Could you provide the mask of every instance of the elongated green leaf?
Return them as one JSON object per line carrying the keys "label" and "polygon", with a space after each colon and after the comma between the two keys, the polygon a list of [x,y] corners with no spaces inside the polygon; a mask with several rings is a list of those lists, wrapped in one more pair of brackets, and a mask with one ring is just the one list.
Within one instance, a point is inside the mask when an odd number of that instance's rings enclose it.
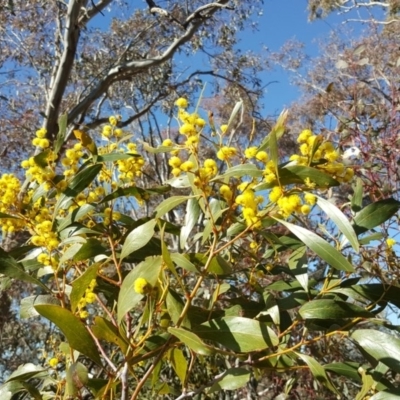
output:
{"label": "elongated green leaf", "polygon": [[179,267],[180,267],[190,272],[197,273],[201,272],[200,271],[192,262],[190,262],[187,256],[183,254],[177,253],[172,253],[171,256],[172,261]]}
{"label": "elongated green leaf", "polygon": [[43,398],[38,389],[34,386],[26,382],[22,382],[18,380],[13,380],[0,386],[0,396],[1,400],[11,400],[14,398],[14,394],[22,392],[28,392],[32,399],[37,400],[42,400]]}
{"label": "elongated green leaf", "polygon": [[149,257],[143,262],[138,265],[125,277],[120,290],[118,300],[118,323],[120,324],[125,314],[131,310],[141,301],[144,296],[143,294],[136,293],[134,290],[134,282],[139,278],[144,278],[153,288],[157,283],[162,264],[162,259],[161,255],[156,257]]}
{"label": "elongated green leaf", "polygon": [[28,363],[22,365],[17,368],[17,370],[12,373],[7,380],[7,382],[9,382],[13,380],[27,380],[35,377],[40,378],[48,375],[48,373],[47,369],[41,366],[33,364],[34,363]]}
{"label": "elongated green leaf", "polygon": [[234,391],[246,385],[249,380],[251,375],[250,371],[244,368],[231,368],[226,371],[223,376],[218,382],[214,383],[207,393],[209,394],[223,390],[230,390]]}
{"label": "elongated green leaf", "polygon": [[79,318],[78,318],[68,310],[59,306],[45,304],[47,305],[35,305],[35,308],[39,314],[51,321],[60,329],[67,339],[70,346],[74,349],[87,356],[99,365],[101,365],[101,359],[95,343],[86,328]]}
{"label": "elongated green leaf", "polygon": [[219,319],[215,319],[203,324],[196,328],[194,332],[199,335],[202,339],[211,340],[221,344],[226,347],[234,351],[245,353],[265,349],[277,345],[279,341],[274,331],[265,324],[258,321],[247,318],[239,317],[227,317]]}
{"label": "elongated green leaf", "polygon": [[317,204],[327,215],[336,225],[341,233],[345,236],[355,251],[359,253],[359,245],[357,237],[353,227],[341,210],[334,205],[330,202],[318,196],[317,197],[318,199]]}
{"label": "elongated green leaf", "polygon": [[[275,133],[276,139],[278,140],[284,134],[285,130],[285,126],[288,115],[288,110],[283,110],[278,118],[276,123],[272,129]],[[265,138],[262,143],[259,147],[258,151],[264,150],[270,147],[270,134],[265,137]]]}
{"label": "elongated green leaf", "polygon": [[278,145],[277,140],[278,140],[277,136],[276,129],[272,129],[272,130],[269,135],[269,147],[270,157],[271,159],[274,163],[276,169],[276,173],[278,176],[278,164],[279,160]]}
{"label": "elongated green leaf", "polygon": [[69,367],[66,374],[66,393],[68,397],[76,397],[81,389],[88,383],[88,371],[86,366],[79,362],[73,362]]}
{"label": "elongated green leaf", "polygon": [[326,387],[333,392],[338,395],[340,394],[336,388],[334,386],[331,380],[327,374],[326,373],[324,368],[313,358],[307,355],[300,353],[296,353],[296,355],[304,361],[308,366],[309,367],[311,372],[315,379],[316,379]]}
{"label": "elongated green leaf", "polygon": [[225,173],[221,175],[219,175],[212,179],[211,181],[218,181],[226,179],[224,178],[235,177],[240,177],[244,176],[255,177],[262,177],[263,173],[256,165],[252,164],[243,164],[241,165],[237,165],[227,169]]}
{"label": "elongated green leaf", "polygon": [[100,204],[113,200],[120,197],[125,197],[132,196],[137,198],[141,198],[149,195],[160,194],[166,193],[171,190],[171,185],[163,185],[165,186],[160,186],[148,189],[143,189],[135,186],[133,187],[129,187],[125,188],[119,187],[117,190],[106,196],[101,200]]}
{"label": "elongated green leaf", "polygon": [[[184,306],[183,300],[180,297],[176,292],[171,289],[169,289],[166,299],[167,309],[173,323],[176,324],[183,310]],[[186,317],[181,326],[190,329],[190,322]]]}
{"label": "elongated green leaf", "polygon": [[400,207],[400,202],[392,198],[389,198],[370,204],[361,210],[355,217],[353,222],[354,224],[354,229],[358,235],[378,226],[386,221],[396,214]]}
{"label": "elongated green leaf", "polygon": [[117,328],[109,321],[102,317],[96,316],[94,320],[94,324],[92,327],[92,331],[97,339],[108,341],[107,342],[116,344],[121,350],[124,355],[128,351],[129,344],[120,334]]}
{"label": "elongated green leaf", "polygon": [[316,234],[304,228],[290,223],[284,220],[276,219],[277,221],[285,226],[294,234],[307,246],[312,250],[332,267],[338,270],[342,270],[348,272],[354,272],[354,268],[344,256],[327,242]]}
{"label": "elongated green leaf", "polygon": [[71,309],[72,313],[76,311],[80,299],[84,296],[85,292],[92,280],[96,279],[98,269],[100,264],[96,263],[88,268],[80,277],[73,281],[72,286],[72,290],[70,295]]}
{"label": "elongated green leaf", "polygon": [[101,241],[98,240],[93,238],[89,238],[81,247],[77,253],[75,254],[74,259],[76,261],[80,261],[87,260],[96,256],[103,254],[105,254],[107,250],[106,249],[103,245]]}
{"label": "elongated green leaf", "polygon": [[386,333],[370,329],[359,329],[352,333],[351,337],[357,342],[362,349],[375,359],[386,365],[393,370],[399,373],[400,371],[400,339]]}
{"label": "elongated green leaf", "polygon": [[159,218],[179,205],[184,202],[190,199],[192,197],[190,196],[173,196],[161,202],[156,208],[156,218]]}
{"label": "elongated green leaf", "polygon": [[337,374],[351,379],[355,381],[356,382],[361,382],[361,380],[360,376],[358,372],[359,364],[354,362],[335,362],[337,363],[333,363],[325,365],[324,364],[324,369],[333,372]]}
{"label": "elongated green leaf", "polygon": [[0,248],[0,273],[10,278],[18,279],[19,280],[34,284],[42,289],[46,292],[50,292],[50,289],[39,280],[32,276],[23,269],[20,264],[16,262],[14,258],[10,257],[5,251]]}
{"label": "elongated green leaf", "polygon": [[120,257],[121,261],[123,259],[132,253],[140,249],[146,245],[150,241],[154,234],[155,226],[157,222],[154,218],[144,224],[132,230],[126,238],[122,247]]}
{"label": "elongated green leaf", "polygon": [[311,301],[305,304],[298,310],[303,319],[332,319],[353,318],[357,317],[372,318],[376,316],[372,313],[367,311],[362,307],[343,301],[327,299],[320,299]]}
{"label": "elongated green leaf", "polygon": [[128,153],[112,153],[108,154],[105,154],[97,156],[97,162],[112,162],[120,160],[128,159],[137,157],[141,157],[141,155],[140,154]]}
{"label": "elongated green leaf", "polygon": [[12,219],[22,219],[20,218],[19,218],[10,214],[5,213],[1,212],[0,213],[0,219],[7,219],[11,218]]}
{"label": "elongated green leaf", "polygon": [[357,178],[356,181],[356,185],[354,191],[354,193],[351,199],[351,207],[353,211],[357,212],[361,210],[362,209],[363,189],[363,183],[361,179],[362,178]]}
{"label": "elongated green leaf", "polygon": [[51,294],[45,295],[35,295],[26,297],[21,300],[19,311],[20,311],[20,317],[23,319],[27,318],[31,318],[39,315],[34,306],[40,304],[47,304],[60,305],[60,301],[55,296]]}
{"label": "elongated green leaf", "polygon": [[59,131],[58,132],[54,147],[54,150],[55,154],[58,154],[65,140],[66,132],[68,121],[68,115],[69,114],[65,113],[59,117],[58,122]]}
{"label": "elongated green leaf", "polygon": [[180,349],[176,348],[169,350],[167,359],[171,364],[174,370],[182,384],[186,383],[185,382],[187,372],[188,364],[186,359],[183,353]]}
{"label": "elongated green leaf", "polygon": [[79,172],[71,179],[68,186],[58,200],[55,209],[54,214],[57,215],[58,210],[67,208],[71,201],[71,199],[75,197],[91,184],[91,183],[95,178],[101,170],[103,166],[102,164],[93,164],[95,165],[90,165]]}
{"label": "elongated green leaf", "polygon": [[190,198],[187,203],[185,216],[185,220],[184,224],[181,229],[180,240],[180,248],[183,249],[185,248],[185,245],[191,233],[199,218],[200,213],[201,209],[200,210],[199,202],[197,198]]}
{"label": "elongated green leaf", "polygon": [[183,343],[196,353],[202,355],[208,356],[213,354],[214,350],[209,346],[203,343],[199,337],[194,333],[186,330],[182,328],[173,328],[171,326],[168,330],[171,334],[175,336]]}

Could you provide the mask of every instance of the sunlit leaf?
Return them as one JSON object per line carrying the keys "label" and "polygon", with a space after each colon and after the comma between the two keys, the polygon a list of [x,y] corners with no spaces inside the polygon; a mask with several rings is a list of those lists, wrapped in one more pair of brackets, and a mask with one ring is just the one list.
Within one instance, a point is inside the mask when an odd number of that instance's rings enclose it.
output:
{"label": "sunlit leaf", "polygon": [[386,365],[393,370],[399,373],[400,371],[400,339],[386,333],[370,329],[358,329],[350,335],[359,345],[362,349],[375,359]]}
{"label": "sunlit leaf", "polygon": [[396,214],[400,207],[400,202],[392,198],[388,198],[368,205],[355,215],[353,222],[354,224],[354,229],[358,235],[378,226],[388,220],[394,215]]}
{"label": "sunlit leaf", "polygon": [[190,198],[187,203],[186,208],[184,224],[181,229],[180,240],[180,248],[185,248],[186,243],[191,233],[199,218],[201,210],[199,206],[199,202],[197,198]]}
{"label": "sunlit leaf", "polygon": [[90,284],[92,280],[96,279],[98,269],[100,265],[96,263],[85,270],[84,273],[72,282],[72,288],[70,296],[71,307],[71,311],[74,312],[76,311],[78,304],[80,300],[84,295],[86,290]]}
{"label": "sunlit leaf", "polygon": [[348,272],[354,272],[354,268],[344,256],[337,250],[333,247],[326,241],[316,234],[304,228],[290,223],[284,220],[276,219],[277,221],[285,226],[294,234],[307,246],[312,250],[332,267],[338,270],[342,270]]}
{"label": "sunlit leaf", "polygon": [[96,316],[94,320],[94,324],[92,327],[92,331],[97,339],[108,341],[107,342],[116,344],[121,350],[124,355],[128,351],[129,344],[120,334],[117,328],[108,320],[100,316]]}
{"label": "sunlit leaf", "polygon": [[54,154],[58,154],[61,148],[64,143],[66,135],[68,120],[68,115],[69,114],[65,113],[60,116],[58,120],[58,124],[59,130],[55,141],[54,148]]}
{"label": "sunlit leaf", "polygon": [[373,318],[374,314],[357,305],[343,301],[327,299],[316,299],[305,304],[299,309],[299,313],[303,319],[331,319],[354,318],[358,317],[369,318]]}
{"label": "sunlit leaf", "polygon": [[214,341],[221,344],[231,350],[239,352],[250,352],[269,348],[277,345],[279,341],[274,331],[265,324],[252,319],[240,317],[226,317],[219,319],[214,319],[201,325],[195,329],[195,333],[199,335],[203,339]]}
{"label": "sunlit leaf", "polygon": [[132,253],[140,249],[146,245],[154,235],[154,230],[157,222],[154,218],[136,228],[129,233],[125,240],[121,250],[120,259],[123,259]]}
{"label": "sunlit leaf", "polygon": [[207,393],[209,394],[217,392],[221,390],[230,390],[234,391],[246,385],[249,380],[251,375],[250,371],[244,368],[230,368],[224,373],[223,377],[211,386]]}
{"label": "sunlit leaf", "polygon": [[208,356],[213,355],[214,351],[211,347],[204,344],[198,336],[194,333],[189,331],[182,328],[175,328],[171,327],[167,329],[171,334],[175,336],[183,343],[196,353],[202,355]]}
{"label": "sunlit leaf", "polygon": [[118,298],[118,323],[120,324],[125,314],[131,310],[143,299],[144,295],[134,292],[134,282],[139,278],[144,278],[153,288],[157,283],[162,264],[162,259],[161,255],[156,257],[149,257],[144,261],[138,265],[125,277],[120,290]]}
{"label": "sunlit leaf", "polygon": [[311,357],[302,353],[296,353],[296,355],[304,361],[308,366],[311,372],[315,379],[316,379],[326,387],[333,392],[338,395],[340,394],[339,392],[334,386],[331,380],[327,374],[326,374],[325,370],[318,362],[318,361]]}
{"label": "sunlit leaf", "polygon": [[41,315],[49,320],[57,326],[65,336],[70,346],[74,349],[87,356],[99,365],[101,365],[101,359],[96,345],[82,321],[68,310],[56,305],[35,305],[35,308],[39,313]]}
{"label": "sunlit leaf", "polygon": [[167,357],[168,360],[171,364],[174,370],[183,385],[185,382],[188,365],[187,361],[183,353],[180,349],[176,348],[169,350]]}
{"label": "sunlit leaf", "polygon": [[335,205],[321,197],[317,196],[318,199],[317,204],[327,215],[336,225],[339,230],[347,239],[355,251],[359,253],[359,245],[357,237],[353,227],[341,210],[335,206]]}
{"label": "sunlit leaf", "polygon": [[173,196],[163,201],[157,206],[155,210],[156,212],[156,218],[159,218],[184,202],[190,199],[192,197],[190,196]]}

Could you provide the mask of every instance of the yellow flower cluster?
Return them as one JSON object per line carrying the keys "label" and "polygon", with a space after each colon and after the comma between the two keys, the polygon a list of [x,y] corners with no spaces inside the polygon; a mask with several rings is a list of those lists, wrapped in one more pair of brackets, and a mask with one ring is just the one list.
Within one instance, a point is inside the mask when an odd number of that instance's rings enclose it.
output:
{"label": "yellow flower cluster", "polygon": [[45,138],[47,131],[44,127],[40,129],[36,131],[36,137],[32,140],[32,144],[37,147],[44,149],[49,147],[50,145],[49,139]]}
{"label": "yellow flower cluster", "polygon": [[386,238],[386,243],[389,249],[393,249],[391,248],[396,244],[396,240],[392,238],[388,238],[387,240]]}
{"label": "yellow flower cluster", "polygon": [[134,282],[134,290],[136,293],[144,295],[145,294],[149,293],[151,290],[152,289],[150,284],[146,279],[139,277]]}
{"label": "yellow flower cluster", "polygon": [[[12,215],[14,215],[18,212],[17,207],[17,200],[21,185],[20,181],[14,175],[10,174],[3,174],[0,178],[0,212]],[[0,220],[2,225],[2,230],[4,234],[13,232],[21,228],[24,223],[20,219],[12,218],[5,218]]]}
{"label": "yellow flower cluster", "polygon": [[35,182],[40,185],[40,184],[44,184],[44,189],[49,190],[53,185],[53,180],[56,175],[55,170],[55,166],[54,161],[58,158],[51,150],[47,155],[47,159],[48,165],[44,167],[39,166],[35,161],[34,157],[31,157],[27,160],[22,161],[21,165],[25,170],[25,175],[31,182]]}
{"label": "yellow flower cluster", "polygon": [[179,107],[178,112],[178,118],[180,125],[179,132],[187,138],[185,143],[185,147],[194,152],[196,148],[199,141],[199,136],[202,130],[206,124],[206,121],[200,117],[198,113],[193,113],[191,114],[184,110],[189,106],[187,100],[183,98],[180,98],[174,103]]}
{"label": "yellow flower cluster", "polygon": [[37,260],[40,263],[45,266],[50,266],[53,270],[57,270],[58,264],[58,259],[54,256],[52,256],[46,253],[42,253],[38,255]]}
{"label": "yellow flower cluster", "polygon": [[216,161],[212,159],[206,159],[203,164],[203,166],[199,168],[193,181],[195,186],[202,190],[205,195],[211,195],[212,189],[209,183],[210,179],[216,176],[218,172],[218,167]]}
{"label": "yellow flower cluster", "polygon": [[73,148],[66,150],[65,155],[65,159],[64,157],[61,161],[62,165],[66,168],[63,174],[65,177],[69,177],[75,175],[77,172],[79,168],[79,164],[84,154],[83,149],[83,147],[81,143],[76,143],[73,147]]}
{"label": "yellow flower cluster", "polygon": [[265,199],[261,196],[257,196],[253,190],[254,184],[250,182],[242,182],[237,188],[243,192],[235,198],[235,203],[242,206],[242,214],[247,226],[252,226],[253,228],[257,228],[261,227],[261,222],[260,218],[258,214],[258,207]]}
{"label": "yellow flower cluster", "polygon": [[334,147],[332,143],[328,141],[323,141],[321,136],[314,135],[311,130],[306,129],[301,132],[297,138],[297,142],[300,143],[300,151],[301,155],[292,155],[290,158],[291,161],[296,161],[298,165],[304,165],[308,166],[312,165],[317,168],[327,173],[340,182],[348,182],[354,177],[354,170],[337,161],[339,157],[339,152]]}
{"label": "yellow flower cluster", "polygon": [[223,146],[222,146],[217,153],[218,160],[219,159],[223,161],[228,161],[232,158],[237,154],[237,149],[233,147]]}
{"label": "yellow flower cluster", "polygon": [[91,304],[95,302],[96,300],[96,296],[94,292],[94,290],[97,285],[96,279],[92,279],[89,285],[85,291],[85,293],[83,297],[79,300],[77,308],[77,312],[80,318],[84,319],[88,318],[89,314],[89,313],[86,308],[87,304]]}
{"label": "yellow flower cluster", "polygon": [[[117,168],[119,172],[119,179],[125,183],[135,184],[135,178],[140,177],[142,173],[142,169],[146,161],[140,156],[133,156],[127,159],[117,160]],[[131,154],[138,154],[136,144],[130,142],[127,146],[127,152]]]}
{"label": "yellow flower cluster", "polygon": [[34,227],[34,232],[35,234],[31,237],[31,241],[33,245],[40,247],[44,247],[50,252],[57,248],[60,242],[56,233],[52,231],[53,224],[51,220],[45,220],[42,222],[36,223]]}

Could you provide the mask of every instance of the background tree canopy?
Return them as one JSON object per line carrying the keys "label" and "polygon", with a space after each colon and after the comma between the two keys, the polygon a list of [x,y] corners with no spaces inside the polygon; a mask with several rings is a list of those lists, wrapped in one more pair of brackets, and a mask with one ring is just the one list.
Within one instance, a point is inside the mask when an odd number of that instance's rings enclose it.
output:
{"label": "background tree canopy", "polygon": [[[239,32],[257,28],[257,16],[263,9],[262,1],[146,1],[140,4],[116,0],[30,1],[9,0],[0,4],[1,128],[0,222],[1,226],[0,271],[1,399],[143,399],[154,398],[177,399],[400,399],[398,382],[400,347],[396,314],[400,306],[398,231],[399,189],[399,91],[398,2],[308,1],[310,19],[338,11],[345,21],[368,21],[368,29],[359,37],[335,31],[322,47],[319,58],[310,58],[296,41],[288,41],[280,51],[257,55],[242,48]],[[289,71],[302,93],[298,100],[278,116],[264,116],[262,72],[274,64]]]}

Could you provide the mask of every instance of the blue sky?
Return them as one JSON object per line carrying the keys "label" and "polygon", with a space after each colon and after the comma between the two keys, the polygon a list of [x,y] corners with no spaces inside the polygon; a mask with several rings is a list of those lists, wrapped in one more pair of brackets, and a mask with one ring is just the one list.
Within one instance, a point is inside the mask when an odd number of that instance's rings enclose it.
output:
{"label": "blue sky", "polygon": [[[318,42],[322,40],[328,36],[330,31],[337,30],[342,27],[343,17],[333,13],[326,18],[309,22],[308,19],[307,0],[265,0],[263,14],[260,18],[259,23],[259,30],[256,34],[245,32],[242,36],[242,41],[243,49],[247,48],[256,52],[261,51],[265,45],[270,51],[277,51],[283,46],[285,42],[291,39],[295,39],[304,43],[307,54],[313,57],[317,57],[319,53],[319,47]],[[295,100],[299,97],[299,92],[296,87],[290,84],[290,75],[286,72],[278,69],[275,71],[265,73],[265,82],[278,81],[269,85],[265,97],[266,112],[273,113],[287,107]],[[361,24],[353,24],[355,34],[360,33],[362,28]]]}

